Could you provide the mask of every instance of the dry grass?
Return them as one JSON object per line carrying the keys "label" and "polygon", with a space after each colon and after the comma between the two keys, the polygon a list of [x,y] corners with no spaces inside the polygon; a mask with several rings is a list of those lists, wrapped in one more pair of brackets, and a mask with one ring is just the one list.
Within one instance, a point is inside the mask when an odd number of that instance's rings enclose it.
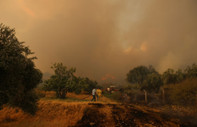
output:
{"label": "dry grass", "polygon": [[9,126],[24,127],[28,126],[29,127],[39,127],[48,126],[46,127],[62,126],[66,127],[67,126],[71,126],[75,125],[77,121],[78,121],[82,118],[84,109],[89,106],[87,103],[64,103],[56,101],[40,101],[38,106],[39,108],[37,112],[34,116],[28,115],[30,114],[25,113],[19,109],[14,108],[4,107],[3,110],[0,111],[0,125],[1,127],[6,126],[4,127]]}
{"label": "dry grass", "polygon": [[99,112],[101,113],[105,113],[106,118],[105,119],[105,126],[108,127],[114,127],[115,125],[112,114],[112,109],[110,107],[106,106],[107,107],[101,108]]}
{"label": "dry grass", "polygon": [[[144,106],[136,105],[127,105],[119,104],[110,100],[107,98],[103,97],[97,102],[90,103],[91,96],[85,100],[83,99],[88,96],[90,96],[85,94],[77,95],[73,93],[68,93],[67,96],[69,98],[74,98],[83,101],[73,101],[75,102],[65,100],[51,99],[41,99],[38,103],[38,110],[34,116],[28,114],[17,108],[13,108],[6,106],[0,111],[0,127],[67,127],[76,125],[84,116],[84,112],[88,109],[93,110],[91,111],[97,110],[98,114],[101,114],[105,117],[101,118],[105,126],[113,127],[117,124],[114,120],[114,115],[118,118],[122,115],[123,120],[128,119],[127,117],[135,118],[134,122],[138,125],[145,126],[151,126],[153,125],[150,121],[156,119],[160,121],[164,125],[172,126],[176,126],[175,122],[171,119],[170,121],[163,119],[163,117],[159,115],[161,112],[165,111],[170,108],[157,109]],[[144,112],[141,114],[148,114],[148,118],[150,115],[151,117],[149,123],[144,122],[140,115],[135,116],[135,109],[139,113]],[[194,113],[194,110],[188,109],[184,109],[175,107],[171,107],[172,111],[186,112],[191,114],[187,115],[192,115],[191,113]],[[55,92],[49,92],[44,94],[46,94],[48,98],[54,98]],[[114,110],[115,111],[119,112],[114,114]],[[101,107],[98,106],[101,105]]]}
{"label": "dry grass", "polygon": [[[90,94],[83,94],[85,93],[79,94],[71,93],[67,93],[66,95],[66,99],[65,99],[61,101],[71,102],[84,102],[91,101],[92,97],[92,95]],[[51,99],[60,101],[62,100],[60,99],[56,99],[56,96],[54,91],[46,91],[48,92],[41,91],[43,95],[44,94],[45,94],[45,98],[42,99],[46,100],[50,100]],[[102,103],[117,103],[117,102],[105,97],[106,96],[101,96],[97,102]]]}
{"label": "dry grass", "polygon": [[159,108],[163,114],[169,115],[179,119],[184,123],[192,123],[196,125],[197,125],[197,108],[196,106],[194,107],[195,106],[191,107],[186,107],[174,105],[167,105]]}
{"label": "dry grass", "polygon": [[[74,126],[78,120],[79,121],[82,118],[84,110],[85,109],[92,106],[88,104],[92,98],[92,96],[91,95],[83,94],[78,95],[73,93],[68,93],[67,95],[67,99],[55,99],[55,92],[52,91],[48,92],[44,92],[42,91],[43,94],[45,94],[45,98],[42,98],[38,103],[38,110],[34,116],[31,115],[27,113],[25,113],[21,110],[17,108],[13,108],[5,106],[1,111],[0,109],[0,127],[8,127],[12,126],[19,127],[54,127],[56,126],[61,127]],[[103,97],[97,102],[93,102],[96,103],[114,103],[116,102],[112,102],[110,99]],[[72,100],[77,99],[74,101]],[[78,100],[80,101],[75,101]]]}
{"label": "dry grass", "polygon": [[[160,124],[170,127],[177,126],[176,121],[174,123],[172,119],[170,121],[163,118],[159,115],[161,111],[160,110],[156,110],[152,108],[141,106],[132,105],[128,106],[120,104],[112,104],[100,103],[78,102],[69,102],[54,100],[40,100],[38,105],[39,109],[38,110],[34,116],[25,113],[19,109],[15,108],[4,107],[0,112],[0,127],[56,127],[64,127],[75,126],[80,121],[84,118],[84,113],[88,108],[92,111],[97,110],[98,114],[102,114],[104,116],[98,118],[105,126],[112,127],[116,125],[117,124],[114,120],[114,116],[116,116],[116,118],[120,118],[120,120],[126,120],[127,123],[131,119],[135,118],[133,122],[137,125],[142,126],[149,126],[151,127],[157,123],[157,121],[160,121]],[[142,116],[144,114],[147,116]],[[136,114],[136,113],[140,113],[141,114]],[[88,117],[86,120],[89,119]],[[94,117],[94,112],[93,115]],[[91,115],[90,118],[92,117]],[[144,120],[145,117],[145,122]]]}

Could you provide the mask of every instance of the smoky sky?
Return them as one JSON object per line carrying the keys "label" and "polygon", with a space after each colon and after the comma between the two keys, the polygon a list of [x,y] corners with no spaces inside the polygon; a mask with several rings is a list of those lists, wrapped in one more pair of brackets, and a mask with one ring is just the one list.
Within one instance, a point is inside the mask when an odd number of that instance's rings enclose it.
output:
{"label": "smoky sky", "polygon": [[13,28],[15,28],[17,37],[21,41],[26,41],[25,45],[29,46],[38,58],[35,62],[37,67],[43,72],[52,72],[50,66],[56,62],[62,62],[69,67],[76,67],[78,76],[87,76],[98,81],[109,79],[117,82],[125,80],[127,72],[131,69],[139,65],[153,65],[160,73],[169,68],[181,68],[197,62],[197,1],[195,0],[109,0],[0,0],[0,22]]}

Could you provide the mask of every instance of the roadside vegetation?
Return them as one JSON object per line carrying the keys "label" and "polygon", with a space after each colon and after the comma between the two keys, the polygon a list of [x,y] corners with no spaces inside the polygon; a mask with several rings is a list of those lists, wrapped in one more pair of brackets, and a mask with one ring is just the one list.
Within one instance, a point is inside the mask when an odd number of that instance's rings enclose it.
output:
{"label": "roadside vegetation", "polygon": [[188,66],[184,69],[183,70],[179,69],[176,72],[172,69],[167,69],[163,74],[159,74],[153,67],[154,66],[145,67],[147,66],[140,66],[136,67],[129,71],[127,75],[127,81],[131,84],[122,88],[122,92],[130,96],[130,101],[133,102],[143,102],[149,104],[158,104],[162,105],[167,104],[174,104],[182,106],[195,106],[197,103],[197,64],[192,64],[194,65]]}

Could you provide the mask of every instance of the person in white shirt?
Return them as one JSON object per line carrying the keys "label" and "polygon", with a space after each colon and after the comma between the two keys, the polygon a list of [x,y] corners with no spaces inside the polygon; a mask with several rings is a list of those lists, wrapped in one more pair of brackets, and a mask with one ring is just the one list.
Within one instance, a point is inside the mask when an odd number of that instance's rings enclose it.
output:
{"label": "person in white shirt", "polygon": [[92,95],[93,97],[91,101],[96,101],[96,90],[95,87],[92,91]]}

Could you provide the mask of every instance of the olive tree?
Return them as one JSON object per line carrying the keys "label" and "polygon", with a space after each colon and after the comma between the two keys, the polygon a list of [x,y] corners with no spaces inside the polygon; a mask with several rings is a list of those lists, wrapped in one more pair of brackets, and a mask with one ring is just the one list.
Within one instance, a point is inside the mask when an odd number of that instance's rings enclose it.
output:
{"label": "olive tree", "polygon": [[19,107],[28,112],[33,113],[36,111],[36,106],[37,98],[34,92],[34,88],[41,82],[42,74],[39,69],[36,69],[33,60],[37,58],[35,57],[30,57],[33,53],[28,47],[24,46],[24,42],[20,42],[15,35],[15,30],[8,27],[2,24],[0,24],[0,107],[4,104],[10,104],[8,105]]}
{"label": "olive tree", "polygon": [[74,76],[74,74],[76,71],[76,69],[74,68],[70,68],[70,69],[65,66],[61,63],[55,63],[51,68],[53,69],[55,74],[50,77],[50,79],[46,80],[44,84],[44,89],[47,90],[52,90],[56,92],[56,97],[59,98],[65,98],[67,93],[67,92],[72,91],[73,91],[74,87],[75,87],[74,85],[76,80],[73,80],[77,77]]}
{"label": "olive tree", "polygon": [[145,102],[147,102],[147,91],[150,92],[154,91],[158,91],[159,87],[163,84],[160,76],[156,70],[151,66],[148,67],[144,66],[139,66],[137,67],[136,67],[129,71],[129,73],[127,75],[127,81],[132,84],[138,84],[140,87],[142,91],[143,89],[145,96]]}

